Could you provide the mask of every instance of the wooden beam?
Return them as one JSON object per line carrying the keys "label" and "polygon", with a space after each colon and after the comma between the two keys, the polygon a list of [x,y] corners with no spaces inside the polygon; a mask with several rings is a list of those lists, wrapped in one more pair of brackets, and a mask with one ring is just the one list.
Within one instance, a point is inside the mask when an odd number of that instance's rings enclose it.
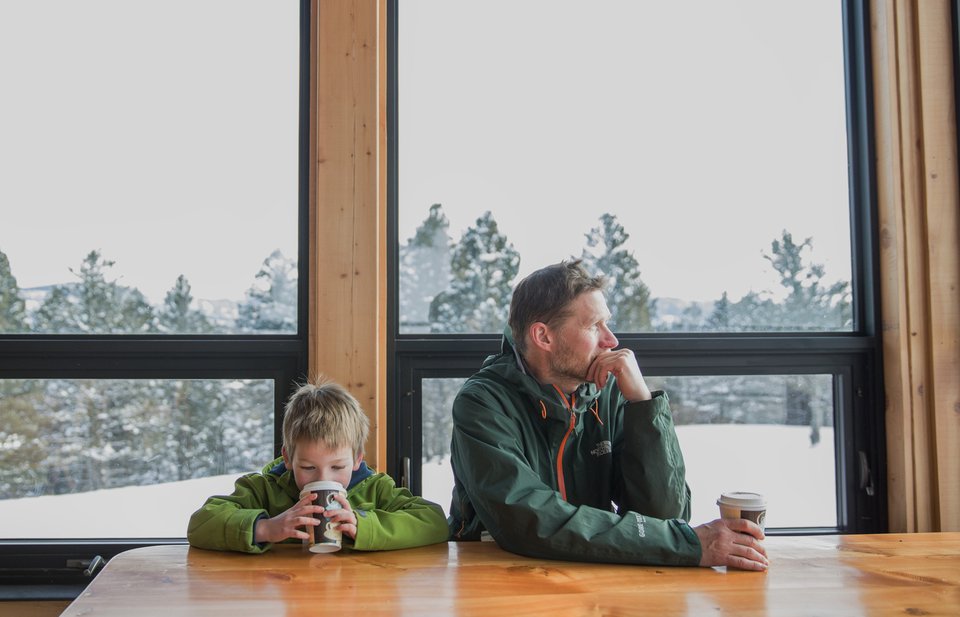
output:
{"label": "wooden beam", "polygon": [[931,408],[929,445],[934,469],[931,501],[937,507],[934,518],[937,530],[960,531],[960,388],[960,200],[958,188],[957,131],[953,64],[950,2],[946,0],[935,2],[918,0],[916,5],[918,28],[920,35],[919,55],[922,123],[924,140],[922,182],[926,208],[927,260],[930,276],[928,288],[930,336],[927,363],[929,367],[928,396]]}
{"label": "wooden beam", "polygon": [[310,234],[311,254],[309,364],[311,375],[324,374],[343,384],[355,395],[371,419],[371,437],[367,444],[367,460],[372,466],[385,468],[386,295],[385,268],[385,101],[381,65],[385,44],[385,3],[377,0],[312,1],[311,203]]}
{"label": "wooden beam", "polygon": [[956,530],[960,525],[957,494],[960,472],[955,445],[960,421],[960,374],[957,312],[960,299],[958,288],[958,197],[951,40],[949,35],[950,11],[948,0],[879,0],[871,4],[880,246],[881,299],[886,407],[889,526],[891,531]]}

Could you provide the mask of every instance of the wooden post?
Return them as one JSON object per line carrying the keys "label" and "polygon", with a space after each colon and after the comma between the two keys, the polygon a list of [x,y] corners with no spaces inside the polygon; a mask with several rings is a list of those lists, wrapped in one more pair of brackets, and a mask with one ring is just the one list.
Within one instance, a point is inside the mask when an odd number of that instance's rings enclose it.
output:
{"label": "wooden post", "polygon": [[949,0],[880,0],[871,4],[873,45],[884,365],[890,531],[960,530],[960,455],[955,445],[960,437],[960,258],[960,201],[958,185]]}
{"label": "wooden post", "polygon": [[311,375],[323,374],[343,384],[360,402],[371,420],[371,434],[366,453],[370,465],[385,470],[386,299],[385,82],[385,2],[380,0],[312,0],[311,76],[310,300],[309,368]]}

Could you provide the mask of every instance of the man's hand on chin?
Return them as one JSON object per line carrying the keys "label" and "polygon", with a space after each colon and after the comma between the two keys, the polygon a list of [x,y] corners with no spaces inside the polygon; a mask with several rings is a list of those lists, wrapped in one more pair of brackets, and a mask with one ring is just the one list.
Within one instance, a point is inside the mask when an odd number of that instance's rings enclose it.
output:
{"label": "man's hand on chin", "polygon": [[631,402],[651,399],[652,395],[646,384],[632,350],[623,348],[617,350],[601,352],[593,361],[588,369],[586,377],[587,381],[594,383],[601,389],[605,386],[611,374],[616,377],[618,386],[624,397]]}

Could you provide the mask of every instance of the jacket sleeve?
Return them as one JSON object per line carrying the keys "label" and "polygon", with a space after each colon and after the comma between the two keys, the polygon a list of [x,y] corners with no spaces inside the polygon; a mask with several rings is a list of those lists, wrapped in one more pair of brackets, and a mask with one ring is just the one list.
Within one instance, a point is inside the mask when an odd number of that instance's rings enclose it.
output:
{"label": "jacket sleeve", "polygon": [[262,516],[268,516],[268,511],[261,506],[266,502],[266,479],[260,474],[251,474],[236,480],[234,492],[228,496],[216,496],[208,498],[202,507],[193,513],[189,521],[187,535],[190,546],[207,549],[236,551],[250,553],[263,553],[271,547],[270,543],[256,544],[253,540],[255,522]]}
{"label": "jacket sleeve", "polygon": [[700,558],[700,544],[693,530],[683,521],[658,519],[633,511],[618,513],[586,506],[576,506],[565,501],[555,489],[543,482],[525,455],[518,421],[510,417],[495,399],[474,388],[462,391],[453,404],[454,425],[452,452],[454,469],[482,523],[501,547],[512,552],[533,557],[565,560],[660,565],[698,565]]}
{"label": "jacket sleeve", "polygon": [[352,548],[365,551],[403,549],[447,541],[449,532],[444,513],[440,506],[413,494],[405,488],[397,488],[391,476],[379,474],[359,490],[347,496],[357,515],[357,532]]}
{"label": "jacket sleeve", "polygon": [[663,519],[678,518],[689,521],[690,512],[691,492],[685,480],[685,465],[673,423],[667,395],[662,392],[655,392],[652,400],[629,403],[622,402],[622,440],[620,450],[620,465],[622,476],[620,507]]}

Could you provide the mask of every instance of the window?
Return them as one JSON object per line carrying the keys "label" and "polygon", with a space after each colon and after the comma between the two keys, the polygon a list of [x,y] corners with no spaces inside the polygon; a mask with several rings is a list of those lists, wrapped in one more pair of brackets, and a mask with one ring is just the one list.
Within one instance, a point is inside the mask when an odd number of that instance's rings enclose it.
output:
{"label": "window", "polygon": [[113,0],[57,1],[48,3],[10,2],[0,7],[0,45],[5,77],[4,113],[0,117],[0,161],[7,172],[0,190],[4,224],[0,229],[0,520],[0,578],[31,582],[84,583],[83,571],[96,554],[106,558],[128,547],[156,541],[185,541],[187,518],[209,495],[231,490],[236,475],[257,469],[279,451],[282,404],[306,373],[306,219],[309,4],[305,1],[180,0],[161,4]]}
{"label": "window", "polygon": [[[409,482],[449,507],[449,411],[456,389],[499,345],[513,287],[523,276],[544,265],[575,257],[608,277],[613,330],[637,355],[648,381],[669,393],[694,495],[693,522],[715,519],[719,490],[761,490],[786,506],[767,518],[773,531],[883,530],[882,411],[874,294],[873,213],[867,32],[862,3],[658,3],[609,0],[586,9],[577,3],[505,3],[423,2],[391,5],[391,181],[395,274],[392,333],[397,419],[392,426],[398,469],[410,467]],[[764,465],[738,469],[736,451],[756,439],[769,451]],[[722,472],[742,485],[722,485],[714,474]],[[785,482],[799,490],[783,495]]]}

